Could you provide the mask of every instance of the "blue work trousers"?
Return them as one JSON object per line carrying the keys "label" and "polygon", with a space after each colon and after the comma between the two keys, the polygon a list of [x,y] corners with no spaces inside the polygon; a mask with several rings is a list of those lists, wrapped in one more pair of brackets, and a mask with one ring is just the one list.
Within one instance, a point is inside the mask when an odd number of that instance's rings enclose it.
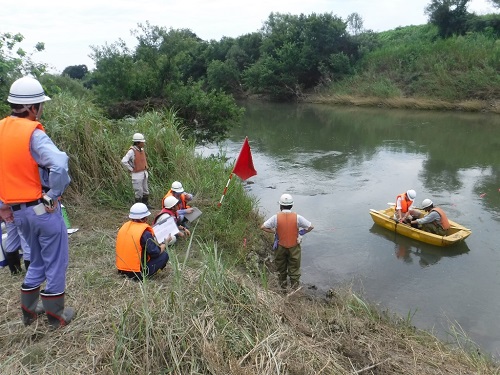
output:
{"label": "blue work trousers", "polygon": [[31,250],[30,259],[31,262],[24,280],[24,284],[26,288],[36,288],[46,280],[45,293],[52,294],[58,294],[65,292],[66,280],[66,273],[68,265],[69,255],[69,248],[67,231],[61,211],[59,203],[55,212],[51,213],[36,214],[33,206],[25,207],[27,206],[21,203],[21,208],[14,212],[14,221],[17,227],[19,227]]}

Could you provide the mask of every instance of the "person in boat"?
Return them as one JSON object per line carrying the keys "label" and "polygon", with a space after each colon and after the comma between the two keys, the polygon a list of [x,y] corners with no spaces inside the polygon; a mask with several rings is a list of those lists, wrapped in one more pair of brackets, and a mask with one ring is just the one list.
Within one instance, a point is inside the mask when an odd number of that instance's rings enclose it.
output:
{"label": "person in boat", "polygon": [[396,197],[396,201],[394,219],[401,223],[409,223],[413,218],[413,216],[419,217],[420,212],[411,208],[416,197],[416,193],[415,190],[410,189]]}
{"label": "person in boat", "polygon": [[418,218],[411,221],[411,225],[427,232],[428,232],[443,236],[446,235],[446,231],[450,226],[448,219],[446,215],[442,209],[434,206],[433,202],[429,199],[424,199],[422,203],[422,208],[425,212],[429,213],[421,218]]}
{"label": "person in boat", "polygon": [[300,215],[291,211],[294,202],[291,195],[286,193],[281,196],[279,201],[280,211],[264,222],[261,226],[262,230],[269,233],[277,234],[278,243],[275,255],[275,262],[279,275],[279,282],[282,289],[286,290],[288,282],[286,277],[289,277],[292,289],[299,288],[301,259],[301,249],[300,240],[301,236],[309,232],[314,228],[310,222]]}

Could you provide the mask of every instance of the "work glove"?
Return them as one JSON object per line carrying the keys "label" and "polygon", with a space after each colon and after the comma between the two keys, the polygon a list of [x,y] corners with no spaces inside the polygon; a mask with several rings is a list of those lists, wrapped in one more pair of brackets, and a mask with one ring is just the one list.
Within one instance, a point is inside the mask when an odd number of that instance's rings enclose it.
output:
{"label": "work glove", "polygon": [[166,246],[168,246],[172,245],[176,242],[177,238],[176,237],[171,235],[170,233],[165,239],[164,242]]}
{"label": "work glove", "polygon": [[276,250],[278,247],[279,240],[277,235],[275,235],[275,237],[273,245],[273,250]]}

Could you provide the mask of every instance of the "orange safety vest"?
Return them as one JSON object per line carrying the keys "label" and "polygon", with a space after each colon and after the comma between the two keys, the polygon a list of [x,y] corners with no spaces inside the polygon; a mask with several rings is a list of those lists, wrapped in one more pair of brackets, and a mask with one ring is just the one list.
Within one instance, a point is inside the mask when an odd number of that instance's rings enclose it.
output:
{"label": "orange safety vest", "polygon": [[147,169],[147,164],[146,155],[144,149],[140,150],[139,150],[135,147],[130,147],[134,152],[134,165],[133,172],[138,172],[143,171]]}
{"label": "orange safety vest", "polygon": [[408,202],[406,198],[407,198],[406,193],[405,193],[398,195],[396,198],[396,205],[397,203],[397,199],[400,198],[401,198],[401,211],[404,213],[408,212],[409,208],[413,202],[414,201],[409,200]]}
{"label": "orange safety vest", "polygon": [[30,150],[30,142],[32,134],[36,129],[44,130],[43,126],[38,122],[23,118],[8,117],[0,121],[0,199],[5,203],[20,203],[33,201],[42,197],[42,186],[39,173],[38,165],[32,156]]}
{"label": "orange safety vest", "polygon": [[[149,224],[132,221],[128,221],[119,229],[116,241],[116,267],[118,270],[132,272],[141,272],[141,265],[143,261],[143,250],[140,243],[140,239],[145,231],[148,231],[154,235],[154,231]],[[146,261],[149,261],[150,257],[148,255]]]}
{"label": "orange safety vest", "polygon": [[441,225],[444,230],[448,230],[450,228],[450,224],[448,219],[446,215],[442,209],[437,207],[435,207],[430,211],[435,211],[440,215],[441,219]]}
{"label": "orange safety vest", "polygon": [[[181,193],[179,200],[179,202],[177,205],[177,209],[182,209],[189,208],[192,206],[187,205],[186,196],[186,194],[185,193]],[[174,196],[174,192],[170,189],[167,193],[163,198],[161,204],[162,208],[163,207],[163,203],[165,199],[169,196]]]}
{"label": "orange safety vest", "polygon": [[298,244],[297,240],[298,236],[297,214],[293,212],[279,212],[277,215],[277,225],[276,232],[278,236],[279,245],[285,248],[292,248]]}

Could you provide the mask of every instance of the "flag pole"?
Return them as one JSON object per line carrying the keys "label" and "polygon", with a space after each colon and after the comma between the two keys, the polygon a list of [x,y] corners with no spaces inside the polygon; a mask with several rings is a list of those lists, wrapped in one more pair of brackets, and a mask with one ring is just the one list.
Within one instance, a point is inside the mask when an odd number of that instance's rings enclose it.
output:
{"label": "flag pole", "polygon": [[225,187],[219,203],[218,202],[218,207],[221,207],[223,199],[224,199],[226,193],[231,180],[233,176],[233,172],[232,171],[229,177],[229,178]]}
{"label": "flag pole", "polygon": [[231,180],[234,174],[241,178],[243,180],[245,180],[257,174],[257,173],[253,165],[253,162],[250,147],[248,143],[248,137],[245,137],[245,139],[232,171],[230,175],[227,183],[219,203],[218,202],[218,207],[220,207],[224,198]]}

